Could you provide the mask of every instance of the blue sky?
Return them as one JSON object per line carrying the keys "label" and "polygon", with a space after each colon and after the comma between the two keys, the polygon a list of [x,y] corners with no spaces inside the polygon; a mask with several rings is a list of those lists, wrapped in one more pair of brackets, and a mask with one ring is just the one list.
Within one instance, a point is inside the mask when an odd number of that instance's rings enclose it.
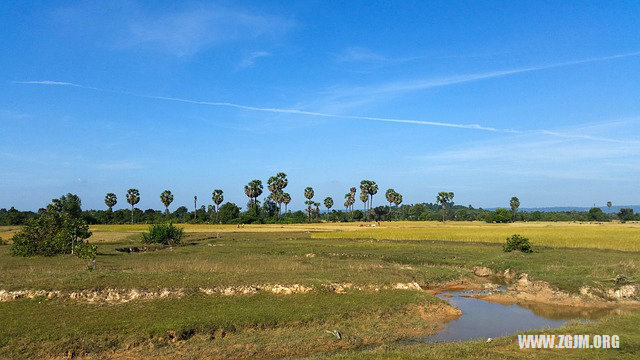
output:
{"label": "blue sky", "polygon": [[313,186],[318,200],[331,195],[340,209],[345,192],[364,178],[376,181],[382,189],[373,203],[383,204],[384,190],[390,187],[403,194],[405,203],[433,201],[438,191],[454,191],[456,204],[486,207],[507,206],[510,196],[518,195],[523,207],[640,203],[640,3],[636,1],[596,2],[423,2],[320,1],[260,2],[72,2],[10,2],[0,4],[0,206],[34,210],[66,192],[79,193],[86,208],[104,208],[104,193],[113,192],[119,196],[118,208],[126,206],[124,194],[132,186],[141,190],[141,208],[161,208],[159,193],[168,188],[176,195],[173,207],[192,204],[193,195],[209,204],[212,189],[223,188],[226,200],[245,206],[244,184],[255,178],[265,180],[280,170],[288,174],[293,209],[301,207],[303,188]]}

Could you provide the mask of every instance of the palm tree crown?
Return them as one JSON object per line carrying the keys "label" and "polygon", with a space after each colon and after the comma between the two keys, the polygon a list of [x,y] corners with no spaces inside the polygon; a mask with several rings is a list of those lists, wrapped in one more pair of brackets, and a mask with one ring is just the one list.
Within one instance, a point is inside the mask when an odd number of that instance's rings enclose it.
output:
{"label": "palm tree crown", "polygon": [[172,191],[166,190],[162,192],[160,196],[161,201],[165,207],[167,215],[169,213],[168,206],[173,202],[174,198],[174,197],[171,192]]}
{"label": "palm tree crown", "polygon": [[104,201],[106,205],[109,209],[111,211],[114,205],[115,206],[117,203],[117,196],[113,193],[107,193],[105,197]]}

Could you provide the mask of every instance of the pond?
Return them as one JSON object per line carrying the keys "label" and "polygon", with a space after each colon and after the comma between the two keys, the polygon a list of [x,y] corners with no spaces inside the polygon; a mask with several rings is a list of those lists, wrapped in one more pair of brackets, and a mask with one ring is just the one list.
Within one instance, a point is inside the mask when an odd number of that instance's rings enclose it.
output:
{"label": "pond", "polygon": [[572,320],[582,320],[586,321],[597,319],[613,311],[609,309],[592,309],[556,306],[543,304],[532,304],[527,306],[517,305],[506,305],[471,297],[483,293],[468,291],[461,291],[457,292],[445,292],[437,296],[461,310],[463,314],[458,319],[448,322],[442,331],[434,335],[419,339],[418,342],[445,342],[477,340],[505,336],[524,331],[531,330],[557,328]]}

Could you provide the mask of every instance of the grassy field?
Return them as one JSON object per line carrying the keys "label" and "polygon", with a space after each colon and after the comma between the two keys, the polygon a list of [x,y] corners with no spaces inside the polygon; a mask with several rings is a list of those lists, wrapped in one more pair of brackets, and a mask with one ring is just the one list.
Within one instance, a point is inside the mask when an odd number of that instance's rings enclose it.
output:
{"label": "grassy field", "polygon": [[384,223],[379,227],[346,227],[332,231],[314,233],[313,238],[374,239],[401,240],[439,240],[446,241],[503,243],[507,237],[513,234],[519,234],[529,238],[536,245],[542,246],[576,248],[610,249],[626,251],[640,251],[640,223],[519,223],[507,224],[486,224],[475,222],[450,222],[445,224],[433,222],[400,222],[398,223]]}
{"label": "grassy field", "polygon": [[[615,288],[620,277],[630,284],[640,283],[640,253],[615,244],[632,244],[640,229],[637,224],[537,224],[491,225],[475,223],[422,223],[400,222],[373,228],[352,224],[260,225],[240,227],[225,225],[186,225],[184,246],[136,253],[119,252],[115,249],[141,246],[139,233],[147,227],[138,225],[96,226],[91,242],[98,244],[97,270],[89,273],[81,261],[73,256],[18,258],[9,255],[9,246],[0,246],[0,290],[57,290],[65,292],[108,289],[135,290],[179,289],[183,296],[117,303],[89,303],[62,298],[46,299],[42,297],[0,302],[0,358],[32,358],[71,354],[104,357],[193,357],[242,358],[316,355],[352,358],[443,358],[452,353],[462,357],[523,357],[512,337],[489,343],[430,344],[408,345],[402,341],[431,333],[442,325],[442,316],[428,316],[443,303],[427,292],[406,290],[353,290],[343,294],[327,291],[327,284],[351,284],[369,289],[391,287],[396,283],[442,284],[472,277],[473,266],[484,266],[500,272],[509,269],[529,274],[531,279],[547,281],[555,288],[575,293],[584,285],[605,289]],[[627,339],[623,351],[597,354],[639,355],[640,351],[640,315],[615,315],[597,323],[574,325],[564,331],[613,331]],[[297,284],[313,289],[305,294],[279,295],[264,292],[248,295],[204,295],[199,289],[261,285],[289,285]],[[503,253],[500,238],[516,232],[530,237],[537,249],[534,254]],[[339,341],[325,330],[340,329],[344,336]],[[539,357],[564,353],[536,352]],[[591,240],[583,247],[582,233]],[[560,238],[571,246],[560,246]]]}

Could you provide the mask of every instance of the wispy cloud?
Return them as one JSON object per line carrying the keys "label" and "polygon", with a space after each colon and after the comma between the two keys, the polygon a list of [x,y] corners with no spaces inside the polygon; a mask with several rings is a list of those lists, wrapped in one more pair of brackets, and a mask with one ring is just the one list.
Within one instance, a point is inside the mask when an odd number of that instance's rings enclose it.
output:
{"label": "wispy cloud", "polygon": [[526,73],[583,64],[640,56],[640,51],[601,57],[596,57],[542,65],[531,66],[501,70],[463,74],[443,77],[405,80],[365,86],[352,86],[332,87],[325,91],[324,98],[319,100],[314,100],[313,105],[327,108],[344,109],[348,107],[354,107],[411,92],[472,82],[516,75]]}
{"label": "wispy cloud", "polygon": [[[581,133],[573,131],[565,132],[546,129],[530,130],[526,131],[514,129],[499,128],[478,124],[469,124],[427,120],[357,115],[350,115],[309,111],[292,108],[268,107],[259,107],[228,102],[206,101],[172,97],[139,94],[121,91],[116,91],[74,84],[73,86],[99,91],[156,100],[168,101],[207,106],[224,107],[250,111],[328,118],[370,121],[442,127],[475,130],[500,133],[521,134],[535,134],[558,138],[588,140],[601,142],[624,143],[640,144],[640,141],[632,140],[621,140],[595,135]],[[15,83],[21,84],[50,85],[67,86],[65,82],[49,81],[16,81]]]}
{"label": "wispy cloud", "polygon": [[279,37],[289,31],[296,23],[292,19],[258,10],[217,4],[183,5],[172,11],[159,10],[152,5],[126,2],[116,2],[97,6],[88,2],[70,7],[58,9],[52,15],[62,28],[69,30],[70,34],[80,31],[84,32],[89,31],[103,43],[109,46],[122,49],[137,48],[157,50],[178,56],[190,56],[208,48],[226,43]]}
{"label": "wispy cloud", "polygon": [[248,68],[254,66],[256,61],[260,58],[271,56],[271,53],[270,53],[266,51],[256,51],[243,58],[241,62],[238,64],[237,69],[243,69]]}
{"label": "wispy cloud", "polygon": [[95,165],[98,169],[107,170],[133,170],[142,169],[143,167],[142,165],[136,162],[126,161],[116,161],[114,162],[107,162]]}
{"label": "wispy cloud", "polygon": [[48,80],[42,80],[38,81],[13,81],[13,83],[20,84],[44,85],[60,86],[64,86],[81,88],[94,90],[98,90],[100,89],[94,87],[81,85],[69,82],[54,81]]}
{"label": "wispy cloud", "polygon": [[415,164],[414,173],[446,172],[451,178],[466,178],[473,174],[474,178],[493,179],[507,175],[512,179],[518,179],[518,176],[525,176],[530,179],[546,178],[584,181],[595,180],[618,181],[635,178],[640,165],[636,156],[640,151],[640,142],[614,142],[592,141],[597,138],[589,135],[589,126],[564,129],[563,135],[577,135],[550,137],[543,132],[529,132],[510,137],[501,137],[486,141],[456,145],[442,151],[437,151],[419,156],[412,156],[407,159]]}
{"label": "wispy cloud", "polygon": [[386,62],[390,59],[383,55],[374,52],[366,48],[362,47],[348,47],[341,52],[334,55],[335,60],[339,63],[352,62]]}

